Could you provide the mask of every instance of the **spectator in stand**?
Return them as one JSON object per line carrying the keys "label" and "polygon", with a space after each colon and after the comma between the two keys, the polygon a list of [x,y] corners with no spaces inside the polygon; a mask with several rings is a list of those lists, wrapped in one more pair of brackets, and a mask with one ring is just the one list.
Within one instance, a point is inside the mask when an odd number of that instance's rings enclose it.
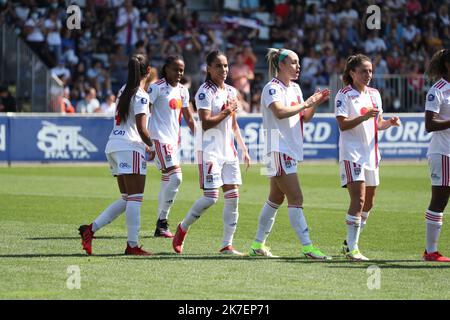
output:
{"label": "spectator in stand", "polygon": [[64,113],[75,113],[75,109],[71,101],[70,100],[70,89],[67,87],[65,87],[63,91],[63,96],[61,100],[60,108],[59,112]]}
{"label": "spectator in stand", "polygon": [[99,108],[100,104],[96,97],[96,91],[94,88],[90,88],[85,91],[85,95],[84,99],[79,102],[76,107],[76,112],[79,113],[94,113],[94,111],[98,108]]}
{"label": "spectator in stand", "polygon": [[243,97],[246,102],[250,102],[250,81],[254,79],[254,75],[250,68],[245,64],[243,55],[240,51],[236,58],[235,63],[231,67],[230,72],[230,76],[232,80],[232,84],[239,92]]}
{"label": "spectator in stand", "polygon": [[15,99],[11,94],[9,91],[7,86],[0,85],[0,112],[15,112],[17,111],[17,107]]}
{"label": "spectator in stand", "polygon": [[64,84],[68,84],[71,80],[71,73],[69,69],[67,68],[66,67],[64,62],[61,58],[58,63],[58,65],[51,69],[51,73],[61,79],[64,83]]}
{"label": "spectator in stand", "polygon": [[133,6],[132,0],[125,0],[124,6],[119,9],[116,22],[116,29],[117,31],[116,36],[117,42],[124,47],[124,51],[127,55],[131,53],[134,46],[137,41],[137,32],[139,27],[140,15],[138,9]]}
{"label": "spectator in stand", "polygon": [[106,97],[106,99],[95,112],[100,113],[102,113],[107,116],[113,116],[115,115],[116,107],[116,101],[115,103],[116,98],[114,94],[108,94]]}
{"label": "spectator in stand", "polygon": [[416,17],[420,14],[422,10],[422,6],[419,0],[408,0],[406,4],[406,8],[409,16]]}
{"label": "spectator in stand", "polygon": [[186,61],[185,70],[185,74],[192,80],[192,85],[196,88],[200,85],[203,79],[202,75],[198,71],[202,62],[202,48],[197,30],[194,30],[185,32],[185,40],[182,46],[182,52],[183,60]]}
{"label": "spectator in stand", "polygon": [[57,17],[57,9],[51,9],[48,14],[48,19],[45,20],[44,25],[44,29],[47,36],[47,42],[49,50],[53,56],[55,63],[60,60],[62,53],[61,45],[62,43],[60,34],[62,26],[61,21]]}
{"label": "spectator in stand", "polygon": [[370,32],[364,46],[366,54],[370,55],[375,53],[382,52],[386,51],[387,49],[386,45],[383,39],[378,36],[378,32],[379,31],[375,30],[371,32]]}
{"label": "spectator in stand", "polygon": [[255,69],[255,64],[256,64],[258,60],[256,55],[254,53],[251,45],[250,42],[246,41],[243,44],[243,48],[242,53],[244,61],[245,64],[248,65],[249,68],[253,73]]}
{"label": "spectator in stand", "polygon": [[102,97],[106,94],[111,94],[112,92],[111,88],[111,84],[109,72],[103,67],[102,62],[97,60],[93,62],[93,66],[87,71],[87,76],[90,83],[97,91],[100,97]]}

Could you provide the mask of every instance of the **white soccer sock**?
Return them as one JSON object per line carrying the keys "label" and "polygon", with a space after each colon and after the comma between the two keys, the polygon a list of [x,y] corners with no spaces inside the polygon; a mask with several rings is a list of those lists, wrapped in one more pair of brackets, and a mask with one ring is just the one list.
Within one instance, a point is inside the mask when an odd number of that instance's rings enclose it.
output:
{"label": "white soccer sock", "polygon": [[225,201],[223,212],[223,219],[224,231],[223,235],[222,248],[232,244],[233,238],[237,225],[239,215],[238,211],[239,193],[238,189],[234,189],[228,191],[224,193],[224,203]]}
{"label": "white soccer sock", "polygon": [[443,222],[443,212],[435,212],[430,210],[426,210],[425,216],[426,220],[426,249],[427,253],[430,253],[438,251],[437,247],[440,234]]}
{"label": "white soccer sock", "polygon": [[213,205],[218,201],[219,192],[218,188],[213,190],[204,190],[204,195],[197,200],[190,209],[188,213],[184,219],[181,223],[181,228],[186,231],[205,211],[207,209]]}
{"label": "white soccer sock", "polygon": [[262,209],[259,218],[258,227],[256,235],[255,241],[260,243],[264,243],[269,235],[274,224],[278,209],[279,205],[274,203],[269,200],[267,200]]}
{"label": "white soccer sock", "polygon": [[169,180],[165,188],[163,196],[161,198],[162,202],[160,204],[158,212],[160,220],[167,219],[170,211],[171,206],[172,206],[177,194],[180,185],[182,181],[182,175],[181,168],[177,168],[167,173]]}
{"label": "white soccer sock", "polygon": [[361,225],[360,232],[361,234],[365,227],[366,226],[367,220],[370,214],[370,211],[366,212],[363,211],[361,214]]}
{"label": "white soccer sock", "polygon": [[358,244],[361,227],[361,217],[357,216],[353,216],[348,214],[346,215],[347,235],[347,239],[346,237],[347,244],[349,251],[354,251],[352,250],[358,249]]}
{"label": "white soccer sock", "polygon": [[166,189],[169,183],[169,177],[166,173],[162,173],[161,178],[160,186],[160,190],[158,196],[158,210],[157,208],[158,220],[162,209],[162,208],[164,201],[164,197]]}
{"label": "white soccer sock", "polygon": [[114,202],[103,211],[94,221],[92,227],[92,231],[95,232],[104,226],[108,224],[118,217],[121,213],[125,211],[126,205],[127,194],[122,194],[120,199],[119,199]]}
{"label": "white soccer sock", "polygon": [[136,247],[138,244],[138,240],[140,228],[140,213],[143,197],[143,193],[139,194],[135,194],[129,195],[127,199],[126,210],[127,235],[128,239],[128,244],[132,247]]}
{"label": "white soccer sock", "polygon": [[307,225],[306,220],[303,214],[303,210],[302,207],[292,205],[288,205],[288,212],[291,225],[295,231],[300,241],[303,246],[311,245],[312,243],[309,236],[308,226]]}

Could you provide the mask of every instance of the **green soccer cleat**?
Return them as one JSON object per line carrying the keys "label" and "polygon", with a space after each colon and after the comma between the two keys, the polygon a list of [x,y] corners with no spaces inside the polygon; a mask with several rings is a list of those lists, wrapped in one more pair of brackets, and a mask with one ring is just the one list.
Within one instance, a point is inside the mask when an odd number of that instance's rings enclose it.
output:
{"label": "green soccer cleat", "polygon": [[332,256],[328,256],[323,253],[317,248],[316,248],[312,245],[307,245],[309,246],[305,246],[302,248],[302,252],[305,256],[307,258],[315,260],[332,260]]}
{"label": "green soccer cleat", "polygon": [[254,241],[251,246],[251,250],[249,251],[248,255],[253,257],[257,256],[261,256],[271,258],[278,258],[278,256],[273,255],[270,250],[270,248],[261,243]]}

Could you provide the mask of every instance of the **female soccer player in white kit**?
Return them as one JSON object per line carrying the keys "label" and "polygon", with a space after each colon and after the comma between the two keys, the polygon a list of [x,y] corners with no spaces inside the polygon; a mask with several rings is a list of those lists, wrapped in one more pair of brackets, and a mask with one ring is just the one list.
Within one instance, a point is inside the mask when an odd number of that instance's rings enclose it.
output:
{"label": "female soccer player in white kit", "polygon": [[347,188],[350,196],[350,205],[346,216],[347,236],[343,246],[343,253],[350,260],[369,260],[359,252],[358,243],[360,232],[365,225],[370,211],[373,206],[376,188],[379,184],[379,171],[380,153],[378,147],[378,131],[401,125],[399,117],[392,117],[388,120],[384,120],[382,116],[382,101],[378,90],[367,86],[372,78],[372,62],[366,55],[358,54],[348,57],[343,76],[343,81],[346,86],[337,93],[335,100],[335,114],[340,131],[339,144],[339,161],[341,186]]}
{"label": "female soccer player in white kit", "polygon": [[180,166],[179,152],[181,116],[182,114],[192,133],[194,133],[194,121],[188,107],[189,103],[189,94],[188,89],[179,83],[184,73],[185,64],[181,57],[175,56],[169,56],[166,60],[161,72],[161,79],[150,86],[149,90],[151,114],[149,122],[149,130],[155,146],[156,152],[155,164],[162,173],[159,196],[158,197],[158,218],[154,235],[156,237],[173,238],[173,234],[169,231],[168,217],[182,180],[182,172]]}
{"label": "female soccer player in white kit", "polygon": [[426,249],[423,255],[424,261],[450,262],[450,258],[444,256],[440,254],[437,247],[442,225],[443,213],[448,203],[450,192],[450,49],[444,49],[435,53],[431,59],[430,64],[426,73],[431,80],[435,82],[428,92],[426,97],[425,112],[425,123],[427,132],[433,132],[427,155],[431,175],[432,193],[431,201],[425,214],[426,222]]}
{"label": "female soccer player in white kit", "polygon": [[149,96],[146,91],[146,82],[150,72],[149,60],[146,55],[138,54],[131,57],[128,64],[128,76],[127,83],[118,93],[118,103],[114,120],[114,125],[105,149],[106,156],[113,176],[117,177],[118,186],[121,193],[121,198],[113,203],[95,219],[93,223],[80,226],[79,231],[82,238],[82,246],[88,255],[92,255],[92,240],[96,231],[112,221],[125,211],[128,234],[127,246],[125,251],[126,255],[150,255],[138,245],[138,239],[140,228],[140,211],[144,192],[146,173],[146,166],[145,153],[147,152],[151,161],[155,155],[154,147],[147,129],[149,114]]}
{"label": "female soccer player in white kit", "polygon": [[311,120],[314,114],[314,108],[328,99],[330,91],[327,89],[318,91],[304,102],[300,86],[292,81],[298,79],[300,72],[299,58],[295,52],[285,49],[276,49],[270,48],[267,55],[269,66],[269,78],[272,78],[263,89],[261,100],[261,108],[263,116],[263,124],[265,131],[265,153],[267,165],[267,174],[270,179],[270,191],[268,199],[262,209],[259,219],[258,228],[255,239],[251,246],[249,256],[259,256],[274,257],[265,243],[274,223],[279,206],[283,203],[285,195],[287,198],[289,219],[302,245],[302,252],[307,258],[325,260],[332,259],[313,246],[310,238],[306,220],[303,214],[303,197],[297,174],[297,162],[303,161],[303,123]]}
{"label": "female soccer player in white kit", "polygon": [[245,163],[248,167],[250,163],[250,158],[240,133],[240,129],[237,122],[235,112],[238,107],[237,98],[237,92],[235,88],[224,83],[229,70],[226,56],[219,51],[212,51],[206,56],[207,68],[207,75],[206,82],[200,86],[196,94],[195,99],[202,128],[201,149],[198,153],[200,187],[203,191],[203,196],[196,201],[189,211],[184,219],[178,226],[173,242],[173,247],[176,253],[182,253],[184,240],[189,227],[210,207],[217,202],[219,195],[219,190],[221,186],[224,193],[225,203],[223,211],[223,221],[224,225],[222,246],[219,252],[224,254],[241,255],[243,254],[233,248],[232,243],[238,220],[238,204],[239,194],[238,187],[242,184],[238,157],[234,144],[234,137],[242,150]]}

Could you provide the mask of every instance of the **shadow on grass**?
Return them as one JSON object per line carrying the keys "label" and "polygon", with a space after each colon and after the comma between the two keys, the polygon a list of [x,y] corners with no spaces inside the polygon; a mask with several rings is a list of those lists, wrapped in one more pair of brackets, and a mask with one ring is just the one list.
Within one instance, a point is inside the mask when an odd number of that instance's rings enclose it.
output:
{"label": "shadow on grass", "polygon": [[446,264],[426,263],[419,259],[415,260],[374,260],[362,262],[357,262],[333,257],[334,260],[323,261],[319,260],[312,260],[301,257],[288,257],[268,258],[262,257],[234,256],[219,254],[208,255],[202,254],[179,254],[167,252],[155,252],[150,256],[127,256],[122,253],[110,254],[95,254],[88,256],[83,253],[69,253],[65,254],[61,253],[49,254],[44,253],[26,254],[8,254],[0,255],[0,258],[23,258],[27,259],[32,258],[84,257],[90,259],[90,258],[103,257],[118,259],[161,260],[173,261],[186,260],[191,260],[196,261],[203,260],[207,261],[222,260],[236,260],[250,262],[250,263],[259,262],[295,263],[308,264],[322,264],[328,268],[343,269],[366,269],[370,266],[375,265],[382,269],[450,269],[450,264]]}
{"label": "shadow on grass", "polygon": [[[55,258],[62,257],[83,257],[90,258],[95,256],[87,256],[86,254],[80,253],[72,253],[64,254],[60,253],[50,254],[45,253],[39,254],[41,253],[37,253],[35,254],[8,254],[0,255],[0,259],[3,258],[48,258],[55,257]],[[96,257],[110,257],[123,256],[123,254],[97,254]]]}
{"label": "shadow on grass", "polygon": [[[80,236],[66,236],[64,237],[40,237],[24,238],[27,240],[75,240],[73,239],[80,240]],[[127,239],[127,237],[125,236],[95,236],[95,239],[113,240],[114,239]],[[138,238],[147,239],[152,239],[156,237],[151,236],[141,236]]]}

